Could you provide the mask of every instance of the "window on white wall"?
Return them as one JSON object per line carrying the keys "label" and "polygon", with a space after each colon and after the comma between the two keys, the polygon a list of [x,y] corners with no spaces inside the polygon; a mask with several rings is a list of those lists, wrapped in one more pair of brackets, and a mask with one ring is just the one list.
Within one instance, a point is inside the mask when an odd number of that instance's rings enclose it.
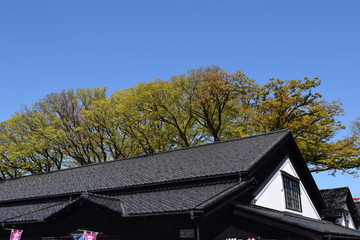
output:
{"label": "window on white wall", "polygon": [[348,211],[344,211],[344,215],[345,227],[349,227],[350,217],[350,215]]}
{"label": "window on white wall", "polygon": [[301,204],[300,191],[299,180],[286,174],[282,174],[283,180],[283,186],[285,194],[285,205],[287,209],[293,210],[301,212],[302,211]]}

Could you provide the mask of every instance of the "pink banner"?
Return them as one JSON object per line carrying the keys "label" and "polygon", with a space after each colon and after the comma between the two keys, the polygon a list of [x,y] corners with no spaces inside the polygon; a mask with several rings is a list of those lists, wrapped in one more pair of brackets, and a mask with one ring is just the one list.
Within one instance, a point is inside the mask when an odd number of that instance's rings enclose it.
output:
{"label": "pink banner", "polygon": [[96,240],[97,234],[95,233],[85,233],[84,235],[84,239],[82,240]]}
{"label": "pink banner", "polygon": [[21,239],[22,231],[14,230],[11,231],[10,240],[19,240]]}

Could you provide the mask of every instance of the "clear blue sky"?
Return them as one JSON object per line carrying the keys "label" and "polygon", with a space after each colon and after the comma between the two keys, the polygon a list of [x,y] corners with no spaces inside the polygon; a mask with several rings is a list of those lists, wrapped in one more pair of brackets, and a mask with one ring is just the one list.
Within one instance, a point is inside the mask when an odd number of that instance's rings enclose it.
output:
{"label": "clear blue sky", "polygon": [[[217,65],[231,72],[241,68],[250,77],[255,79],[260,83],[265,83],[269,78],[296,79],[319,77],[323,83],[318,89],[326,100],[342,100],[346,115],[340,119],[346,127],[359,116],[360,92],[360,0],[305,0],[301,1],[237,0],[212,1],[192,0],[157,1],[119,0],[74,0],[70,1],[56,0],[1,0],[0,5],[0,121],[7,119],[24,104],[30,105],[48,94],[70,88],[108,87],[109,93],[132,86],[141,81],[149,81],[158,78],[167,79],[171,76],[183,73],[190,69],[213,64]],[[314,176],[320,188],[329,188],[349,185],[354,196],[360,197],[360,179],[338,174],[336,178],[323,174]],[[338,133],[340,137],[350,134],[348,129]]]}

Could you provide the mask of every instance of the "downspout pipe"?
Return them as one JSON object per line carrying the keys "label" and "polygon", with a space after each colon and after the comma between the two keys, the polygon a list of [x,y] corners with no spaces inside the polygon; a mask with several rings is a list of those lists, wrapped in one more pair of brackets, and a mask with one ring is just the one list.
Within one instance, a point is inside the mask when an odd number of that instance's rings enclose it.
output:
{"label": "downspout pipe", "polygon": [[200,240],[200,223],[199,223],[200,221],[199,212],[196,212],[191,210],[190,212],[189,210],[189,214],[190,218],[196,222],[196,240]]}
{"label": "downspout pipe", "polygon": [[199,222],[199,218],[197,218],[196,223],[196,240],[200,240],[200,231]]}

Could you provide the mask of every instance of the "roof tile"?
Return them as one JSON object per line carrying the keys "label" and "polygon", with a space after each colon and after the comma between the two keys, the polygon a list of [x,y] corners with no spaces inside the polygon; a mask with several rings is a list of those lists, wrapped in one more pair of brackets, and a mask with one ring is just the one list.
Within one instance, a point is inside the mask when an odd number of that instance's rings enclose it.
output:
{"label": "roof tile", "polygon": [[175,181],[192,178],[198,178],[242,171],[246,170],[258,161],[271,149],[289,133],[288,131],[278,131],[249,137],[171,151],[126,159],[106,162],[99,164],[95,164],[43,174],[28,176],[15,179],[6,180],[0,184],[0,202],[52,196],[91,191],[110,189],[116,189],[133,186]]}

